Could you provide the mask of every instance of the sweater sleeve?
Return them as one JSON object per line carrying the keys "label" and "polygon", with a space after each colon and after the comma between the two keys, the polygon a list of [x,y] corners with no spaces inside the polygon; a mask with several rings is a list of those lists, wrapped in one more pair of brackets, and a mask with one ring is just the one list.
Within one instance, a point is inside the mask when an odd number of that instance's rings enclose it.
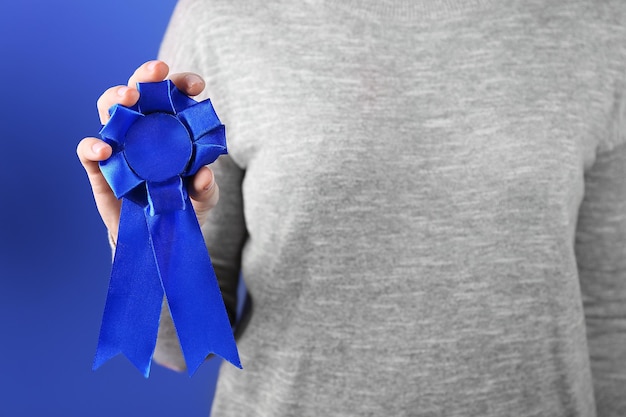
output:
{"label": "sweater sleeve", "polygon": [[[228,155],[223,155],[211,165],[219,188],[220,196],[217,206],[212,209],[202,230],[219,284],[231,324],[235,326],[238,299],[237,298],[241,261],[241,254],[247,235],[244,219],[241,189],[244,173],[232,160]],[[212,61],[205,56],[211,52],[197,47],[195,40],[203,26],[201,22],[197,22],[199,14],[189,7],[190,2],[180,1],[176,6],[160,49],[159,58],[170,66],[170,73],[187,72],[195,72],[204,77],[207,82],[207,89],[197,100],[212,96],[212,69],[208,63]],[[158,363],[175,370],[185,371],[185,365],[179,345],[178,340],[166,303],[164,302],[154,359]],[[228,143],[228,125],[226,129]]]}
{"label": "sweater sleeve", "polygon": [[585,196],[579,212],[578,227],[576,239],[576,251],[585,311],[590,355],[598,417],[614,417],[626,415],[626,143],[605,151],[600,152],[593,167],[587,172],[585,179]]}

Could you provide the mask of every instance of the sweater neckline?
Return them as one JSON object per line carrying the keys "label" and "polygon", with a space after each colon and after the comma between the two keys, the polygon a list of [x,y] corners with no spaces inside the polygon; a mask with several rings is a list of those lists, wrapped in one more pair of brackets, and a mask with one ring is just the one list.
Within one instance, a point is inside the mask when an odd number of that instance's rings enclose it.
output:
{"label": "sweater neckline", "polygon": [[493,3],[497,0],[327,0],[328,4],[338,7],[355,15],[367,18],[387,19],[402,22],[411,22],[434,19],[455,17],[463,12],[470,11],[479,11]]}

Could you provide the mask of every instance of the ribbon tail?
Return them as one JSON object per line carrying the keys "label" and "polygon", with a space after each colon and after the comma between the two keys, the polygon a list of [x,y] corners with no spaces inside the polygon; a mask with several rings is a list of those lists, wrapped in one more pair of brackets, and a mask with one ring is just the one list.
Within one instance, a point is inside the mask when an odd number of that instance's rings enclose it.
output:
{"label": "ribbon tail", "polygon": [[119,353],[123,354],[147,377],[150,371],[150,366],[156,343],[163,292],[159,278],[158,271],[150,243],[149,231],[145,219],[144,208],[127,199],[123,198],[117,244],[96,354],[93,366],[94,370]]}
{"label": "ribbon tail", "polygon": [[153,247],[166,297],[190,376],[194,373],[210,353],[215,353],[239,368],[242,368],[232,330],[220,290],[201,231],[191,204],[187,197],[186,209],[146,217],[153,241]]}

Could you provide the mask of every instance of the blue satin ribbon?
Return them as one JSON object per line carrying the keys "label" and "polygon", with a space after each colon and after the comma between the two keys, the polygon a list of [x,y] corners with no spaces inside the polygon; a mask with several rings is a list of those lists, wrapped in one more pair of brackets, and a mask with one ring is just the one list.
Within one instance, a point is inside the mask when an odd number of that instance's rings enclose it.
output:
{"label": "blue satin ribbon", "polygon": [[132,109],[119,105],[112,107],[110,121],[100,130],[101,138],[113,147],[113,154],[109,159],[100,163],[101,171],[115,194],[122,202],[118,239],[94,365],[94,370],[121,352],[147,377],[149,373],[156,342],[162,300],[165,295],[178,336],[189,374],[193,374],[209,354],[215,353],[241,369],[239,356],[226,310],[205,243],[186,189],[187,182],[201,167],[210,163],[226,152],[225,131],[209,100],[197,102],[180,92],[170,80],[156,83],[139,83],[140,100]]}

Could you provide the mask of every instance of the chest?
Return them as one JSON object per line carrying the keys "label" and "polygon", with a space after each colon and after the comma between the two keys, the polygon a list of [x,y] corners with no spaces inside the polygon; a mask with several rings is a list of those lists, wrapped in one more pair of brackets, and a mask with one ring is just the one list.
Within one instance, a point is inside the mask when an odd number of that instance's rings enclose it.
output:
{"label": "chest", "polygon": [[527,21],[508,29],[507,36],[498,36],[498,20],[464,26],[464,21],[452,21],[440,26],[424,25],[394,27],[356,22],[330,30],[314,17],[307,21],[286,16],[276,30],[269,24],[255,36],[248,36],[237,44],[241,49],[218,50],[220,64],[229,69],[229,76],[221,81],[228,96],[226,114],[230,154],[246,171],[245,191],[249,207],[268,209],[280,203],[288,207],[290,193],[327,207],[330,199],[335,207],[356,206],[371,201],[394,201],[394,207],[412,207],[427,200],[434,210],[464,205],[492,210],[495,202],[514,205],[523,202],[542,211],[556,203],[561,223],[575,221],[577,205],[582,197],[584,169],[593,163],[595,148],[605,127],[610,98],[599,67],[603,64],[584,40]]}

